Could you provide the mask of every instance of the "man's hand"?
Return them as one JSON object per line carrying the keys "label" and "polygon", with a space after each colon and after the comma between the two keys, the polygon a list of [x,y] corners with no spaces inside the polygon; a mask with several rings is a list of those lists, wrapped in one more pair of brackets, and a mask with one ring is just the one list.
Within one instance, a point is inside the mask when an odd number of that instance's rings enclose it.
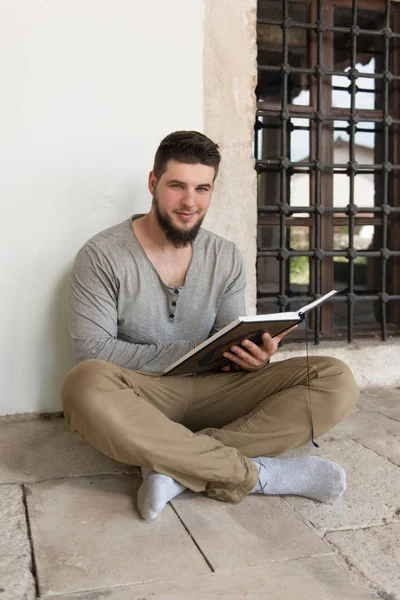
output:
{"label": "man's hand", "polygon": [[[279,343],[287,334],[297,328],[297,324],[293,327],[273,338],[266,332],[261,335],[262,343],[260,347],[249,340],[245,340],[239,345],[232,346],[228,352],[223,353],[223,356],[227,358],[239,366],[242,370],[251,372],[259,370],[265,366],[276,351]],[[230,371],[230,365],[228,365],[229,368],[224,367],[222,371]]]}

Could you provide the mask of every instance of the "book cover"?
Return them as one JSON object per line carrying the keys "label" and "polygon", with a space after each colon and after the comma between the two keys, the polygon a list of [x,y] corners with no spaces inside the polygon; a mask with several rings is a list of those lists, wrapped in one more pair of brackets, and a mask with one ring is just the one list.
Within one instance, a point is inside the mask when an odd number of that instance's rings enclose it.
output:
{"label": "book cover", "polygon": [[261,337],[264,332],[268,332],[272,338],[276,336],[302,321],[306,313],[322,303],[332,296],[338,293],[335,289],[320,298],[304,306],[297,312],[286,312],[240,317],[212,336],[165,369],[163,375],[180,375],[190,373],[197,373],[217,370],[217,372],[232,361],[222,356],[231,346],[240,344],[243,340],[248,339],[257,344],[261,345]]}

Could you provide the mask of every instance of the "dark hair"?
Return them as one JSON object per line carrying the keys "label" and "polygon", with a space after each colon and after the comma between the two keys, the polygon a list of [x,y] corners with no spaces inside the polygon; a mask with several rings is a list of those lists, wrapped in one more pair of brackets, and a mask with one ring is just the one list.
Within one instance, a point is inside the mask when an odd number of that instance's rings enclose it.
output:
{"label": "dark hair", "polygon": [[217,177],[221,157],[218,145],[202,133],[195,131],[176,131],[165,137],[161,142],[156,152],[154,162],[153,170],[157,180],[160,178],[165,171],[169,160],[174,160],[185,163],[192,164],[199,163],[213,167],[215,172],[214,179]]}

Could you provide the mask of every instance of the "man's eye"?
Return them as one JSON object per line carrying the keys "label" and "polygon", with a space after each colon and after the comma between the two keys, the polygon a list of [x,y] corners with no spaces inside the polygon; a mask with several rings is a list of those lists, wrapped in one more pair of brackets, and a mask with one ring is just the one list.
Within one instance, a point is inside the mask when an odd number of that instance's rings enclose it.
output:
{"label": "man's eye", "polygon": [[209,191],[207,190],[209,189],[205,187],[202,187],[198,188],[198,191],[205,192]]}

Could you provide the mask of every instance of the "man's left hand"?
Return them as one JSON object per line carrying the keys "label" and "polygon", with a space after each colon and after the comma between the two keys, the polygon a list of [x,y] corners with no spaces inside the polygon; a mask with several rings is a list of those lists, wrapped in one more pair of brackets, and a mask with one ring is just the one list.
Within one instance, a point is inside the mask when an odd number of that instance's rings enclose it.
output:
{"label": "man's left hand", "polygon": [[265,366],[276,351],[281,340],[290,332],[297,328],[297,325],[272,338],[267,332],[263,333],[261,337],[263,343],[259,346],[249,340],[245,340],[239,345],[235,345],[230,348],[230,351],[224,353],[223,356],[227,358],[240,367],[243,371],[257,371]]}

